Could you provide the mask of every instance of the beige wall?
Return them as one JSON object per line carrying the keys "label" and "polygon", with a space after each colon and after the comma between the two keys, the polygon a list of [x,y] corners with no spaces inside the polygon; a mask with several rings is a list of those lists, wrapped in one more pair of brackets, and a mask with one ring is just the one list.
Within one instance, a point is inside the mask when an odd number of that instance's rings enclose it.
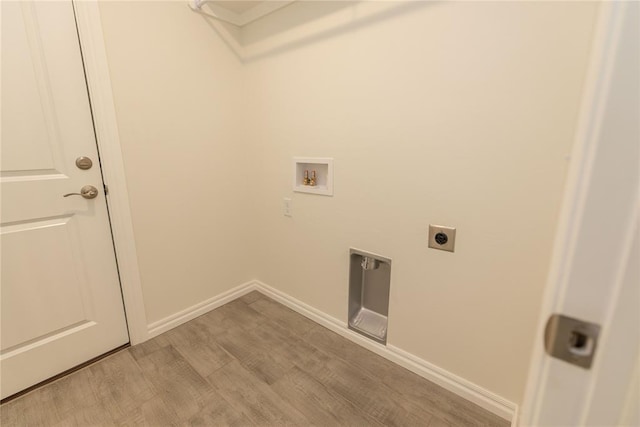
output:
{"label": "beige wall", "polygon": [[[597,5],[590,3],[495,3],[375,2],[370,3],[298,2],[250,25],[233,37],[193,13],[181,2],[103,2],[101,8],[128,181],[148,320],[155,322],[254,277],[346,322],[349,247],[357,247],[393,258],[389,343],[516,402],[521,401],[525,378],[575,124]],[[335,157],[335,196],[327,197],[291,193],[292,156]],[[455,254],[427,249],[428,223],[451,225],[458,228]],[[282,216],[282,197],[293,197],[293,218]]]}
{"label": "beige wall", "polygon": [[[521,400],[568,162],[597,6],[591,3],[444,3],[418,2],[408,6],[390,3],[346,5],[296,3],[245,28],[243,36],[248,59],[245,77],[250,138],[260,162],[258,204],[260,266],[256,276],[269,285],[346,322],[349,247],[355,247],[393,258],[388,342],[517,403]],[[292,156],[334,157],[335,161],[335,196],[328,197],[291,193]],[[458,229],[455,254],[427,249],[428,223],[451,225]],[[293,218],[282,216],[282,197],[293,197]]]}
{"label": "beige wall", "polygon": [[109,62],[129,192],[147,316],[149,324],[217,295],[254,277],[251,263],[245,263],[252,247],[247,243],[252,222],[249,208],[251,200],[246,193],[243,155],[247,150],[237,131],[241,122],[240,97],[241,65],[208,24],[188,8],[186,2],[100,2],[100,8]]}

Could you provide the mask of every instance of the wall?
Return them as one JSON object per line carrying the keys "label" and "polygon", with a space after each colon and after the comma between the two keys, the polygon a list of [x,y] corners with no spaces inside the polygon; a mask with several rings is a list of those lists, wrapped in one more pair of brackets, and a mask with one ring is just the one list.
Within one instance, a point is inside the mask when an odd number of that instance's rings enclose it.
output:
{"label": "wall", "polygon": [[[389,343],[518,403],[521,399],[528,363],[574,129],[597,5],[590,3],[558,3],[298,2],[250,25],[229,44],[218,26],[191,12],[183,2],[101,2],[101,10],[128,183],[148,321],[153,323],[254,277],[346,322],[348,247],[357,247],[393,258]],[[326,156],[335,157],[335,196],[325,197],[291,193],[292,156]],[[429,222],[458,227],[455,254],[427,249],[426,235]],[[282,197],[293,197],[293,218],[282,217]]]}
{"label": "wall", "polygon": [[[348,248],[355,247],[393,258],[389,343],[518,403],[522,395],[543,290],[576,121],[597,5],[593,3],[456,2],[372,3],[297,2],[244,28],[242,41],[246,53],[245,98],[249,120],[244,130],[259,160],[257,206],[259,264],[256,276],[266,283],[347,323]],[[328,197],[291,193],[292,156],[334,157],[335,161],[335,196]],[[428,223],[451,225],[458,229],[455,254],[427,249]],[[293,218],[282,216],[282,197],[293,197]]]}
{"label": "wall", "polygon": [[250,257],[252,246],[247,243],[251,233],[251,197],[246,196],[249,185],[243,156],[247,151],[247,142],[241,139],[237,131],[241,124],[241,64],[202,17],[192,12],[185,2],[100,2],[100,10],[111,75],[132,212],[147,318],[150,324],[254,278],[255,272],[245,260]]}

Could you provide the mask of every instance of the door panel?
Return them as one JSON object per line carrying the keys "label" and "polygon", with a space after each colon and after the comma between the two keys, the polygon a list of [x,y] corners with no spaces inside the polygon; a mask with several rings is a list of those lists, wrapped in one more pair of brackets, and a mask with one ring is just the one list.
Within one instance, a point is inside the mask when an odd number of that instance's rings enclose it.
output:
{"label": "door panel", "polygon": [[[68,2],[2,2],[2,148],[0,180],[2,193],[0,228],[1,249],[0,344],[1,394],[3,398],[128,342],[128,336],[111,237],[107,210],[72,4]],[[83,185],[92,185],[99,189],[98,198],[88,200],[78,196],[62,197],[68,193],[77,193]],[[95,165],[87,171],[75,167],[75,158],[87,155]]]}
{"label": "door panel", "polygon": [[[2,226],[3,252],[2,323],[2,351],[50,334],[81,322],[88,318],[85,308],[85,299],[82,294],[82,283],[86,282],[79,255],[77,223],[72,216],[39,221]],[[35,264],[39,268],[31,268]]]}
{"label": "door panel", "polygon": [[[52,153],[43,108],[33,110],[32,105],[38,105],[41,101],[38,89],[41,85],[46,87],[42,72],[37,76],[30,58],[22,54],[29,51],[29,46],[26,28],[20,25],[21,21],[12,21],[9,25],[17,26],[9,30],[13,36],[12,43],[2,43],[2,59],[16,66],[3,68],[2,79],[8,83],[3,85],[2,100],[13,107],[7,111],[3,111],[3,132],[9,135],[21,135],[22,139],[20,149],[10,153],[3,153],[1,164],[3,171],[50,170],[54,168]],[[3,11],[10,9],[16,9],[18,5],[3,6]],[[16,16],[16,10],[9,13]]]}

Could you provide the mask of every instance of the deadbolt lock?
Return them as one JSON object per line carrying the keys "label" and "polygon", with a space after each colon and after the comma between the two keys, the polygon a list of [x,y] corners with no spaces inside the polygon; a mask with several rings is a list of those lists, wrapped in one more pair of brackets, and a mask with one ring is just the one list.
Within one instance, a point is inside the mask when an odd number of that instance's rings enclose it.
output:
{"label": "deadbolt lock", "polygon": [[75,163],[78,168],[82,170],[87,170],[91,168],[93,164],[92,160],[89,157],[81,156],[76,159]]}
{"label": "deadbolt lock", "polygon": [[551,356],[586,369],[590,369],[594,356],[600,330],[600,326],[596,324],[580,320],[559,314],[553,314],[549,319],[546,325],[544,338],[545,350]]}

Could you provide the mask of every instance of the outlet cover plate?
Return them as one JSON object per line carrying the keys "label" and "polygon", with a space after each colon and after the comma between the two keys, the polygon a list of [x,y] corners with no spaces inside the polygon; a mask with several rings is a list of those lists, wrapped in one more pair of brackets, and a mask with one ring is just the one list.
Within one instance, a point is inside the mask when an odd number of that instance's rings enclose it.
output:
{"label": "outlet cover plate", "polygon": [[[429,248],[437,249],[452,252],[454,252],[455,245],[456,229],[452,227],[439,225],[429,224],[429,231],[428,244]],[[446,238],[442,237],[443,233]],[[443,242],[444,239],[447,242]]]}

